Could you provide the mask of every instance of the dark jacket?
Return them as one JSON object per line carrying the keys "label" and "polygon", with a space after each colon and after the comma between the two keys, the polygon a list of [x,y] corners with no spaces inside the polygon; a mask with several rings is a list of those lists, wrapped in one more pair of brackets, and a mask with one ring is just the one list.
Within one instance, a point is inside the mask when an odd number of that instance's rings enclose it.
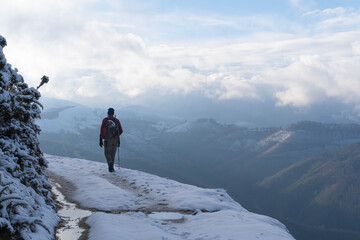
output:
{"label": "dark jacket", "polygon": [[[100,131],[100,138],[103,139],[105,138],[107,129],[106,126],[107,121],[110,121],[107,119],[114,119],[114,116],[113,115],[109,115],[108,117],[103,119]],[[123,132],[123,130],[120,122],[116,117],[115,121],[118,126],[119,134],[118,138]]]}

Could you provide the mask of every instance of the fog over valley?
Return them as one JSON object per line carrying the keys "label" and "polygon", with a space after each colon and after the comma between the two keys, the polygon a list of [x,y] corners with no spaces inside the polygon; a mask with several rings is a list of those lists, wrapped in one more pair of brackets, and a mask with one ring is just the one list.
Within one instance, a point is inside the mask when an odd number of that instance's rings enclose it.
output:
{"label": "fog over valley", "polygon": [[[358,169],[351,167],[357,164],[360,151],[358,147],[360,139],[360,125],[353,123],[325,123],[310,121],[300,121],[281,127],[260,127],[252,125],[220,123],[215,119],[204,118],[191,121],[176,117],[162,114],[147,108],[134,106],[116,109],[116,113],[122,124],[125,133],[121,136],[120,159],[121,166],[144,171],[198,186],[226,189],[232,197],[249,210],[273,216],[285,223],[296,238],[305,239],[315,236],[351,239],[357,236],[357,228],[350,223],[358,220],[356,199],[359,195],[352,189],[356,188]],[[104,162],[103,149],[98,146],[98,139],[101,121],[106,111],[102,109],[94,109],[73,102],[45,98],[43,116],[38,122],[42,129],[39,138],[43,152],[61,156],[90,159],[99,162]],[[312,217],[315,208],[317,218]],[[350,213],[347,209],[353,209],[354,213]],[[343,219],[340,224],[336,219]],[[297,212],[301,208],[301,213]]]}

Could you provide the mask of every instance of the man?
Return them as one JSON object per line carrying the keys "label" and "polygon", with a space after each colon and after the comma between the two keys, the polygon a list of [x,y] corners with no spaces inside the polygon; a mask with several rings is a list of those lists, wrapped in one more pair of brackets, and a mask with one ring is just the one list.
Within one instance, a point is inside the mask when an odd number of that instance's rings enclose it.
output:
{"label": "man", "polygon": [[[100,137],[99,144],[101,148],[104,144],[104,151],[106,159],[108,164],[109,172],[114,172],[114,164],[117,147],[120,147],[120,136],[123,132],[123,130],[119,120],[118,119],[114,117],[114,110],[113,108],[109,108],[107,113],[108,117],[103,119],[100,131]],[[104,138],[104,143],[103,141]]]}

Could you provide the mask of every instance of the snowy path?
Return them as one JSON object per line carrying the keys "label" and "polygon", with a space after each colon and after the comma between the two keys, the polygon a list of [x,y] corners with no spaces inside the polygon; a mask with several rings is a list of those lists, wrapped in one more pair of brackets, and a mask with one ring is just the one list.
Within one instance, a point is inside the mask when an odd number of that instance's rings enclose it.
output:
{"label": "snowy path", "polygon": [[62,186],[61,190],[68,199],[84,209],[91,209],[92,215],[85,220],[89,228],[88,233],[88,239],[114,240],[123,239],[247,239],[293,239],[283,224],[274,219],[249,212],[243,208],[229,197],[223,189],[204,189],[141,172],[127,169],[121,169],[114,173],[108,173],[106,164],[79,159],[75,159],[46,155],[49,165],[49,174]]}
{"label": "snowy path", "polygon": [[110,183],[118,187],[127,191],[132,194],[136,199],[134,203],[138,206],[136,210],[147,211],[145,212],[164,211],[178,211],[180,212],[184,210],[178,209],[170,209],[168,206],[169,204],[166,199],[161,199],[153,195],[156,194],[161,194],[160,190],[155,192],[146,181],[145,184],[139,186],[135,180],[133,181],[121,176],[120,174],[110,174],[98,174],[96,175],[106,180]]}
{"label": "snowy path", "polygon": [[49,179],[53,186],[52,191],[55,194],[57,203],[59,207],[57,212],[61,217],[62,220],[58,226],[56,230],[56,239],[59,240],[76,239],[87,240],[87,233],[88,227],[84,224],[84,220],[89,216],[93,214],[93,212],[88,210],[78,208],[75,203],[67,201],[63,193],[62,194],[62,189],[60,184],[54,181],[54,179]]}

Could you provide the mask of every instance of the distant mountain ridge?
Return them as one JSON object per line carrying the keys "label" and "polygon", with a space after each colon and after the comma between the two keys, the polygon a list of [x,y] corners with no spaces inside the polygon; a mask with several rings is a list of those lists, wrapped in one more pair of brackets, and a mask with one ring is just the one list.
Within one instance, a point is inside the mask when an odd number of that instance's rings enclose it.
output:
{"label": "distant mountain ridge", "polygon": [[[284,212],[278,203],[286,204],[287,199],[297,199],[298,189],[303,189],[304,184],[296,185],[288,185],[293,179],[299,182],[309,169],[316,168],[317,161],[310,161],[324,153],[323,162],[335,151],[360,141],[360,124],[339,124],[304,121],[281,127],[251,128],[230,124],[220,123],[213,119],[201,119],[194,121],[188,121],[178,118],[155,113],[148,109],[136,107],[115,110],[125,130],[121,138],[121,164],[126,167],[133,168],[195,185],[226,188],[232,196],[250,210],[273,215],[280,211],[279,218],[286,223],[292,222],[295,230],[299,229],[299,223],[303,224],[302,232],[310,231],[308,226],[314,224],[316,239],[330,239],[333,234],[332,230],[336,224],[326,224],[322,230],[317,224],[327,220],[326,215],[319,213],[317,221],[310,219],[311,211],[309,210],[309,216],[303,219],[301,215]],[[106,112],[67,102],[56,105],[59,113],[57,118],[43,119],[38,122],[44,131],[39,138],[44,152],[61,156],[85,158],[101,162],[105,161],[102,148],[98,147],[98,140],[100,123]],[[340,187],[327,181],[322,184],[308,179],[302,183],[317,184],[320,188],[316,190],[319,194],[314,197],[312,192],[307,190],[302,193],[310,201],[305,199],[303,209],[312,209],[313,202],[332,202],[326,198],[341,193],[330,189]],[[340,225],[343,229],[356,232],[357,228]],[[66,132],[57,130],[58,125],[73,130]],[[329,162],[329,165],[319,164],[319,169],[325,169],[336,162]],[[309,239],[309,236],[304,237],[300,230],[297,239]],[[349,216],[341,215],[345,208],[338,208],[338,216]],[[51,110],[45,106],[44,114]],[[360,200],[356,194],[353,199]],[[290,204],[293,210],[298,208]],[[346,178],[340,174],[341,178]]]}

